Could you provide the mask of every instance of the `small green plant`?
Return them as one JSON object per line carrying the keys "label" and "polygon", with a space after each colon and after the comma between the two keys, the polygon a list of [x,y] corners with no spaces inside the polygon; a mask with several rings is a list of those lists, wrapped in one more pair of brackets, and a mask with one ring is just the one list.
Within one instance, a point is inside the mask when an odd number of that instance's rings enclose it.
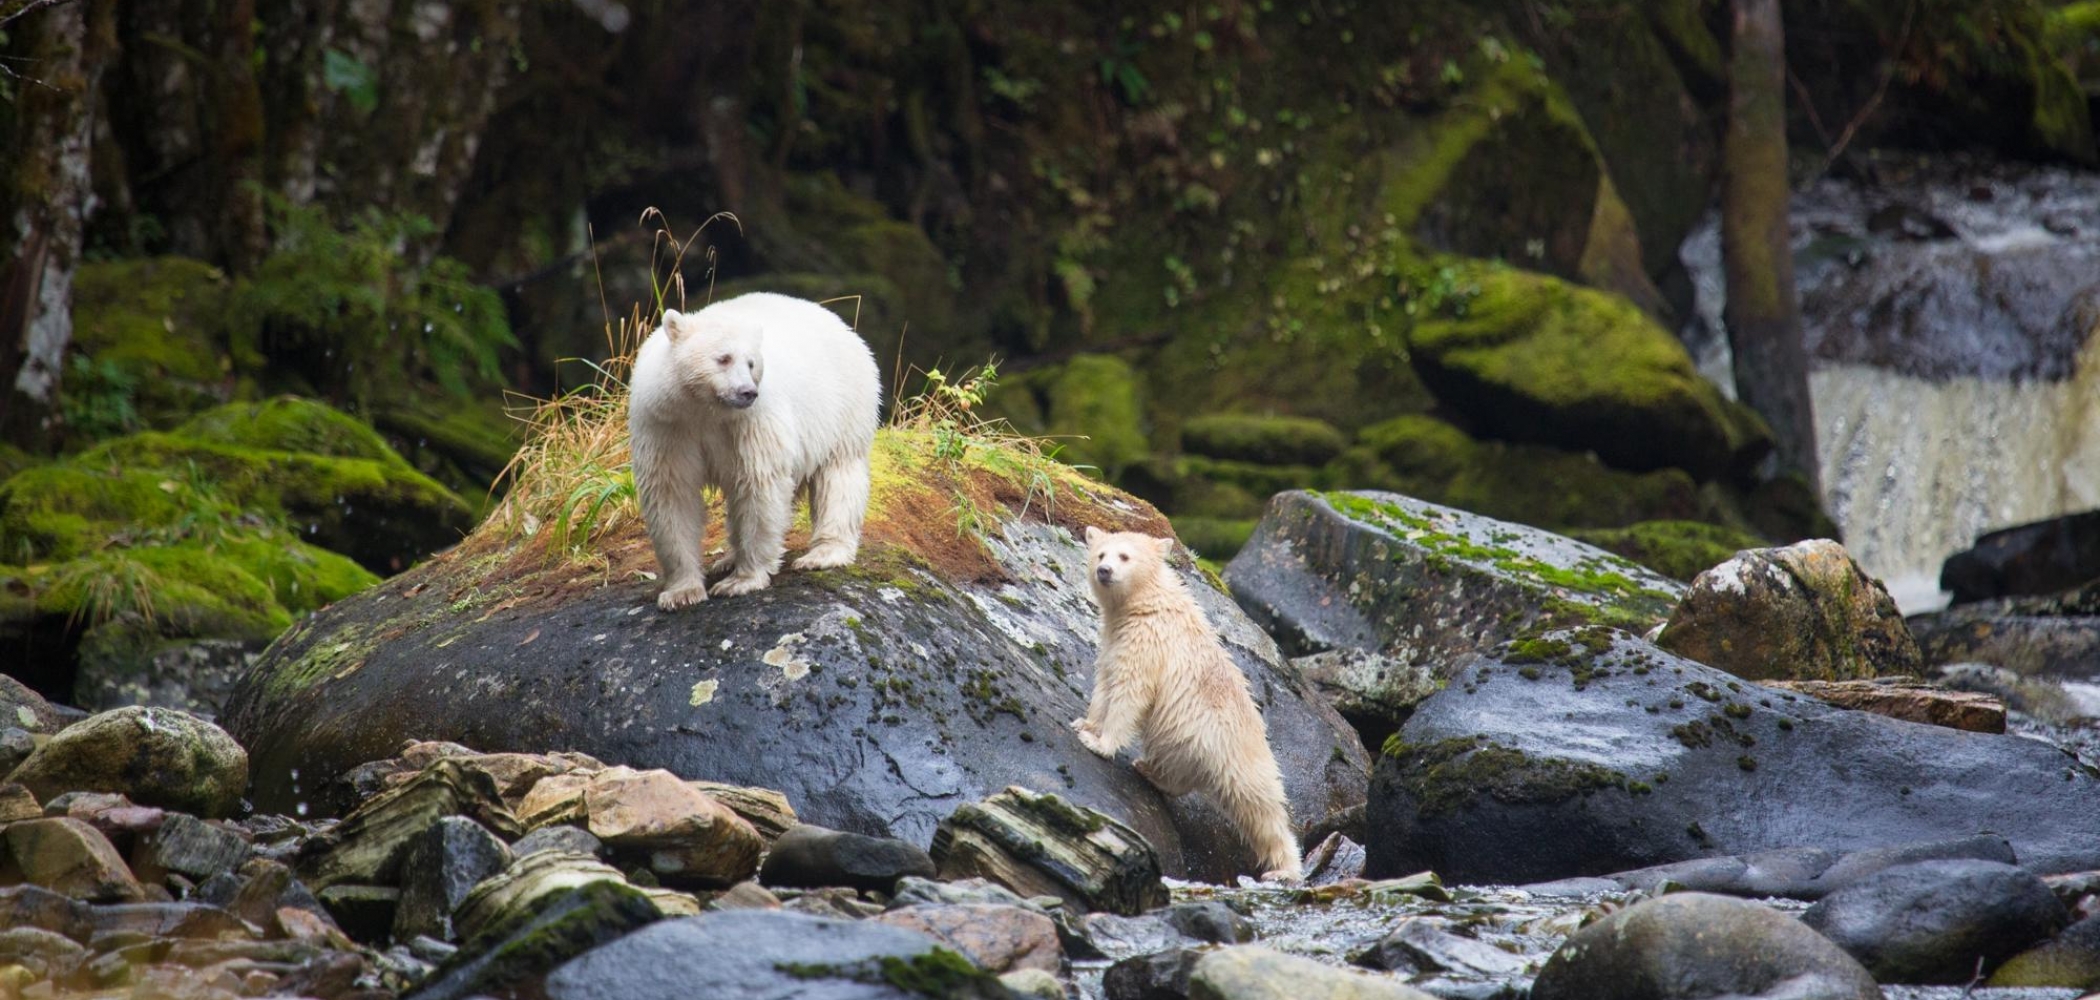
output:
{"label": "small green plant", "polygon": [[117,436],[138,429],[139,421],[135,405],[137,382],[135,375],[110,362],[75,354],[68,361],[66,376],[62,386],[61,412],[72,433],[90,441]]}
{"label": "small green plant", "polygon": [[1127,34],[1119,37],[1099,62],[1099,71],[1103,83],[1118,92],[1125,104],[1135,107],[1143,104],[1151,92],[1150,82],[1133,62],[1142,47]]}
{"label": "small green plant", "polygon": [[608,515],[624,509],[627,504],[639,503],[631,468],[591,465],[584,470],[560,510],[552,527],[553,541],[549,551],[573,554],[585,551],[591,539],[601,528],[611,526]]}

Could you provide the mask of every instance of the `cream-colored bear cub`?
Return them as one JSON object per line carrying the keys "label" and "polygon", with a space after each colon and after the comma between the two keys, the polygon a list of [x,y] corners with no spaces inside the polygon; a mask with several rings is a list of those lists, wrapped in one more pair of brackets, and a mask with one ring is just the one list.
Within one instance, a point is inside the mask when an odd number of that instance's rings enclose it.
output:
{"label": "cream-colored bear cub", "polygon": [[1303,877],[1299,849],[1290,825],[1288,802],[1259,710],[1241,674],[1180,578],[1165,562],[1175,542],[1138,533],[1108,533],[1088,526],[1090,584],[1102,611],[1102,631],[1088,715],[1071,723],[1082,743],[1095,754],[1111,758],[1135,737],[1141,741],[1143,756],[1134,762],[1135,769],[1168,796],[1201,790],[1217,802],[1256,851],[1266,879]]}
{"label": "cream-colored bear cub", "polygon": [[633,472],[642,514],[665,581],[657,603],[666,612],[707,599],[702,556],[707,514],[701,488],[718,487],[725,500],[728,546],[717,567],[730,570],[711,592],[723,597],[765,589],[779,569],[796,495],[806,488],[811,498],[811,547],[794,565],[805,570],[849,565],[855,558],[870,490],[870,451],[879,416],[880,377],[869,347],[837,315],[817,303],[770,293],[750,293],[689,313],[666,310],[662,325],[640,346],[630,380],[630,428]]}

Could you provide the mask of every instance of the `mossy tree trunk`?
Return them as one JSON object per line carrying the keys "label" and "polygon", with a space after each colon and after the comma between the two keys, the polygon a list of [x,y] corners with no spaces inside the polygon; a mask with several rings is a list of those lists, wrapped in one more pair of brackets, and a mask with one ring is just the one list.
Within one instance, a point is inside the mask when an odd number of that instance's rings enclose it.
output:
{"label": "mossy tree trunk", "polygon": [[1725,320],[1733,353],[1738,396],[1771,423],[1781,472],[1799,473],[1813,486],[1818,483],[1815,435],[1789,233],[1788,149],[1786,136],[1784,38],[1780,0],[1733,0],[1733,42],[1729,118],[1723,153],[1722,236],[1727,293]]}
{"label": "mossy tree trunk", "polygon": [[10,228],[0,250],[0,439],[43,445],[55,429],[58,416],[58,391],[65,351],[72,338],[72,285],[93,204],[91,158],[102,71],[114,53],[114,0],[83,0],[33,12],[8,26],[23,37],[27,61],[10,65],[23,79],[13,81],[16,93],[5,159],[4,211]]}

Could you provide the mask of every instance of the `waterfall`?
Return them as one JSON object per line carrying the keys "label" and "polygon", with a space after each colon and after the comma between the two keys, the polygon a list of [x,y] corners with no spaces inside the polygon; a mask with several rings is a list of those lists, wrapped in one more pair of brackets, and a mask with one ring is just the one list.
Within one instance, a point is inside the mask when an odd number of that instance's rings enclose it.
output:
{"label": "waterfall", "polygon": [[[1984,531],[2100,506],[2100,239],[2100,178],[2075,171],[1955,163],[1915,170],[1872,184],[1826,179],[1795,195],[1793,233],[1825,503],[1856,559],[1885,582],[1906,612],[1930,609],[1945,601],[1937,586],[1940,563]],[[1685,243],[1679,254],[1694,282],[1697,310],[1684,335],[1703,373],[1732,394],[1732,370],[1720,319],[1724,296],[1717,221],[1709,218]]]}

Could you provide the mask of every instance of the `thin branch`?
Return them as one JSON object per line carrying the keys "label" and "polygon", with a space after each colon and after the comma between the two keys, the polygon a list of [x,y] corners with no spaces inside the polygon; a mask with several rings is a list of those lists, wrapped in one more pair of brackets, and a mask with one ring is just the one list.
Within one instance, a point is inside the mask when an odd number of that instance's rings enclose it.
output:
{"label": "thin branch", "polygon": [[58,6],[73,2],[75,0],[30,0],[25,4],[13,12],[0,17],[0,30],[4,30],[13,22],[35,11],[46,8]]}

